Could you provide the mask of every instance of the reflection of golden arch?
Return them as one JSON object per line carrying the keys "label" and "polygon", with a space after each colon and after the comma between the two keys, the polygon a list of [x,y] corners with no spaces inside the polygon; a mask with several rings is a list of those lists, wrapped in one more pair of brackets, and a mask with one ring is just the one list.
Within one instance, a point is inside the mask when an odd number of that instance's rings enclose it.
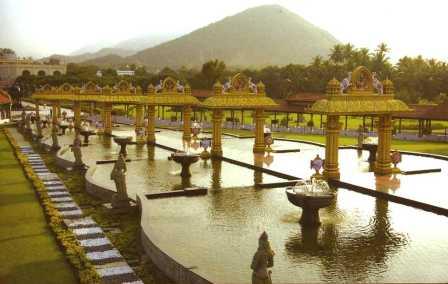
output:
{"label": "reflection of golden arch", "polygon": [[249,84],[247,76],[241,73],[237,73],[231,80],[231,90],[234,91],[248,91],[249,89]]}
{"label": "reflection of golden arch", "polygon": [[177,83],[175,79],[171,77],[166,77],[163,82],[162,86],[163,92],[174,92],[176,91],[176,87]]}
{"label": "reflection of golden arch", "polygon": [[351,85],[349,91],[373,91],[373,84],[372,75],[370,71],[365,67],[363,66],[359,66],[352,72],[351,79]]}

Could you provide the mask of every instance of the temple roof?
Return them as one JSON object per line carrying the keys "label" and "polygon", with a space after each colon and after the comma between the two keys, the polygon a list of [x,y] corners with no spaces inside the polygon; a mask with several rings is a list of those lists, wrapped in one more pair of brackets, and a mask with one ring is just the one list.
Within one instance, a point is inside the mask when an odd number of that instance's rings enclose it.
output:
{"label": "temple roof", "polygon": [[0,105],[5,104],[11,104],[11,98],[7,92],[3,90],[0,89]]}
{"label": "temple roof", "polygon": [[273,107],[278,105],[271,98],[266,96],[265,88],[262,82],[261,82],[256,85],[251,82],[250,78],[247,78],[244,74],[238,73],[223,86],[218,81],[214,86],[214,96],[207,98],[202,104],[205,108],[216,109],[234,108],[245,109],[252,109]]}
{"label": "temple roof", "polygon": [[[386,79],[382,84],[376,79],[375,74],[372,75],[368,69],[362,66],[357,68],[340,84],[336,79],[332,79],[327,86],[327,98],[316,101],[309,109],[309,112],[330,115],[365,115],[388,114],[393,114],[412,111],[403,101],[394,98],[394,90],[392,82]],[[346,93],[342,92],[346,89]]]}
{"label": "temple roof", "polygon": [[140,87],[135,88],[126,81],[122,81],[112,88],[108,86],[101,88],[92,82],[87,83],[83,88],[74,87],[67,83],[57,88],[46,85],[31,96],[34,99],[48,101],[73,101],[109,103],[118,104],[135,104],[158,105],[192,105],[190,106],[200,105],[199,100],[191,95],[191,89],[188,85],[184,87],[178,84],[174,79],[167,77],[158,87],[158,91],[150,84],[147,93],[143,93]]}

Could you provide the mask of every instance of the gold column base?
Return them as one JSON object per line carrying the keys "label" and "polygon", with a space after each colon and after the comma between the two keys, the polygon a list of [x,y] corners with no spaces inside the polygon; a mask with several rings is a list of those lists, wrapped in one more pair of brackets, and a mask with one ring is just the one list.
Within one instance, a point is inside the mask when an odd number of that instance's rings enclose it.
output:
{"label": "gold column base", "polygon": [[333,169],[329,170],[324,168],[323,177],[328,180],[330,179],[339,180],[340,178],[340,173],[338,169]]}
{"label": "gold column base", "polygon": [[265,151],[265,146],[264,144],[258,145],[257,144],[253,146],[253,152],[256,153],[264,153]]}
{"label": "gold column base", "polygon": [[215,157],[217,156],[222,157],[223,153],[222,149],[211,149],[211,156],[215,156]]}
{"label": "gold column base", "polygon": [[378,161],[375,165],[374,171],[375,175],[389,175],[393,173],[393,169],[390,164],[379,164]]}

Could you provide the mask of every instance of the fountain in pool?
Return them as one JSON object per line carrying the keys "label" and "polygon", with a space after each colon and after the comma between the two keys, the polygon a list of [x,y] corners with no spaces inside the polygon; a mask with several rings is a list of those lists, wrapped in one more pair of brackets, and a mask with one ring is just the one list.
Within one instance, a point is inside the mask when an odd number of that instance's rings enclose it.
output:
{"label": "fountain in pool", "polygon": [[120,144],[120,150],[119,154],[121,155],[121,154],[125,156],[127,155],[126,145],[127,147],[127,145],[132,143],[132,136],[114,136],[113,138],[114,142],[116,142],[119,146]]}
{"label": "fountain in pool", "polygon": [[330,205],[335,196],[331,191],[326,181],[314,178],[310,181],[300,181],[296,185],[285,188],[288,200],[294,205],[302,208],[302,214],[299,222],[304,226],[316,226],[320,225],[319,210]]}

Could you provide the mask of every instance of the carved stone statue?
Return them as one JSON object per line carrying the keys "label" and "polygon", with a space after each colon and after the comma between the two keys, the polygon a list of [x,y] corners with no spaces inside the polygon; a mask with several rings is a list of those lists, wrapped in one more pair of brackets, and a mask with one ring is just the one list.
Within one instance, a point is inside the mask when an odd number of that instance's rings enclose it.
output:
{"label": "carved stone statue", "polygon": [[379,79],[377,78],[376,73],[377,72],[373,72],[372,75],[372,82],[373,86],[377,91],[379,95],[382,95],[383,93],[383,86]]}
{"label": "carved stone statue", "polygon": [[76,134],[71,150],[73,152],[75,159],[75,167],[80,168],[82,168],[84,165],[82,158],[81,145],[82,145],[80,137],[77,135]]}
{"label": "carved stone statue", "polygon": [[348,72],[348,76],[342,80],[342,82],[340,84],[341,89],[341,93],[344,93],[348,88],[351,84],[351,72]]}
{"label": "carved stone statue", "polygon": [[229,77],[227,82],[224,83],[222,90],[223,94],[225,92],[229,92],[231,89],[231,78]]}
{"label": "carved stone statue", "polygon": [[53,125],[51,133],[52,141],[52,149],[54,150],[58,150],[60,147],[58,141],[58,134],[59,130],[57,125]]}
{"label": "carved stone statue", "polygon": [[25,129],[27,133],[31,133],[32,129],[31,131],[31,115],[29,114],[28,113],[25,117]]}
{"label": "carved stone statue", "polygon": [[42,126],[43,122],[42,122],[39,117],[36,121],[36,122],[37,138],[39,139],[43,137],[42,130]]}
{"label": "carved stone statue", "polygon": [[126,208],[130,206],[127,193],[126,180],[126,176],[127,168],[124,156],[120,154],[115,164],[110,177],[113,181],[114,180],[117,192],[112,198],[112,207],[114,208],[121,209]]}
{"label": "carved stone statue", "polygon": [[255,93],[255,95],[258,91],[257,89],[257,85],[254,83],[253,83],[251,78],[249,78],[248,81],[249,90],[253,93]]}
{"label": "carved stone statue", "polygon": [[176,83],[176,88],[177,92],[183,93],[184,91],[184,86],[180,83],[179,79]]}
{"label": "carved stone statue", "polygon": [[161,92],[163,88],[163,82],[164,81],[160,80],[158,85],[157,85],[154,87],[155,93]]}
{"label": "carved stone statue", "polygon": [[272,271],[268,271],[268,268],[273,267],[274,261],[273,263],[273,258],[275,254],[273,250],[271,249],[270,244],[268,240],[268,236],[266,232],[263,232],[259,238],[259,245],[258,249],[254,255],[252,260],[251,269],[253,270],[252,277],[252,284],[272,284],[271,275]]}

